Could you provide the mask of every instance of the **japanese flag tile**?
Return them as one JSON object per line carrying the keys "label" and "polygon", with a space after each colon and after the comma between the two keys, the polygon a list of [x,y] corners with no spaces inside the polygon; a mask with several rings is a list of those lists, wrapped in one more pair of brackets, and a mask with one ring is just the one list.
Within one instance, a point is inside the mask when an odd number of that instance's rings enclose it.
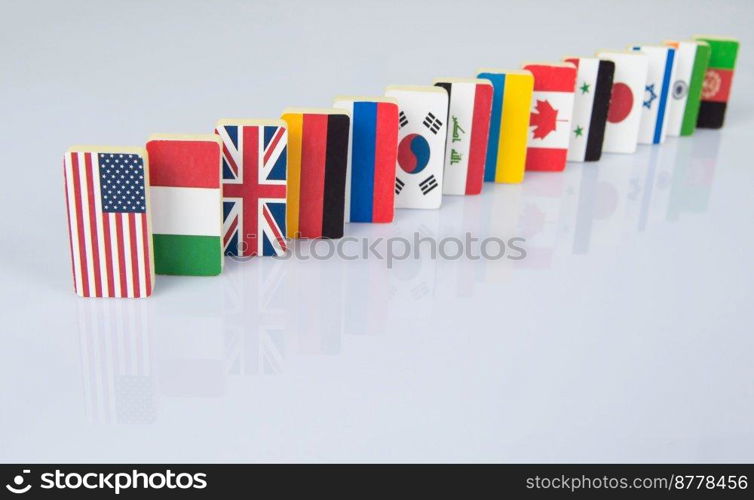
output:
{"label": "japanese flag tile", "polygon": [[615,70],[603,146],[603,152],[614,153],[635,153],[637,145],[643,98],[647,75],[648,59],[646,55],[635,51],[616,51],[604,50],[597,53],[598,58],[615,62]]}

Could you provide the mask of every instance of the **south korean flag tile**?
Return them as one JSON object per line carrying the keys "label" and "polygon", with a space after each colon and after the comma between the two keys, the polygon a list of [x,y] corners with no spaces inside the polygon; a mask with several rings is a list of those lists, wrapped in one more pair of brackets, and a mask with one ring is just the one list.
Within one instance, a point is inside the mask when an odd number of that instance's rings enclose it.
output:
{"label": "south korean flag tile", "polygon": [[386,91],[386,96],[394,98],[399,102],[399,126],[398,149],[396,169],[395,204],[396,208],[436,209],[440,207],[442,199],[443,170],[447,127],[448,105],[448,94],[443,88],[432,86],[389,86]]}

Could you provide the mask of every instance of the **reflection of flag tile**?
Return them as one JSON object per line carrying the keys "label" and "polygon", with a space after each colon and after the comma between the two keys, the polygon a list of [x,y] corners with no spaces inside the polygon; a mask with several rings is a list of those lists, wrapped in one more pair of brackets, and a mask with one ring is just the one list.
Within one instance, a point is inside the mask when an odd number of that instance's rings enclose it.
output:
{"label": "reflection of flag tile", "polygon": [[156,407],[150,343],[150,334],[146,308],[134,303],[88,303],[78,305],[78,322],[80,338],[81,361],[86,412],[90,421],[99,423],[142,424],[156,421]]}
{"label": "reflection of flag tile", "polygon": [[709,63],[704,80],[697,126],[704,128],[721,128],[723,124],[733,78],[737,55],[739,47],[739,41],[734,39],[702,35],[695,35],[694,39],[709,44],[711,51]]}
{"label": "reflection of flag tile", "polygon": [[488,79],[493,84],[493,96],[486,154],[484,180],[488,182],[509,183],[521,183],[524,177],[530,109],[534,80],[531,72],[524,70],[506,70],[480,69],[476,78]]}
{"label": "reflection of flag tile", "polygon": [[562,171],[565,167],[569,143],[574,97],[574,88],[576,77],[576,69],[571,63],[557,64],[527,64],[523,67],[534,75],[534,90],[532,100],[532,111],[529,124],[530,128],[526,161],[526,170],[549,171]]}
{"label": "reflection of flag tile", "polygon": [[[392,222],[394,213],[394,201],[395,167],[397,155],[398,121],[398,107],[395,99],[385,98],[347,97],[335,97],[334,107],[348,111],[351,117],[351,124],[345,198],[345,222]],[[402,119],[407,120],[403,114]]]}
{"label": "reflection of flag tile", "polygon": [[699,111],[703,83],[710,56],[710,46],[706,42],[698,41],[665,41],[666,44],[676,49],[676,75],[672,87],[670,107],[668,117],[667,134],[671,136],[687,136],[693,134],[695,130]]}
{"label": "reflection of flag tile", "polygon": [[291,238],[338,238],[343,237],[346,175],[348,155],[350,119],[346,111],[335,109],[288,108],[283,111],[282,118],[287,122],[289,135],[288,156],[287,235]]}
{"label": "reflection of flag tile", "polygon": [[285,287],[283,282],[288,263],[283,261],[270,261],[255,270],[254,279],[250,280],[248,275],[241,272],[229,273],[225,294],[227,307],[223,316],[223,328],[225,336],[225,361],[227,372],[232,375],[250,375],[281,373],[285,354]]}
{"label": "reflection of flag tile", "polygon": [[434,84],[446,89],[449,95],[449,120],[445,151],[445,159],[443,177],[443,194],[467,195],[480,193],[482,188],[491,110],[493,89],[489,80],[479,79],[451,79],[435,79]]}
{"label": "reflection of flag tile", "polygon": [[567,161],[598,161],[601,156],[609,103],[611,94],[615,64],[611,61],[602,60],[595,58],[583,57],[579,58],[569,58],[565,60],[577,66],[577,77],[570,139]]}

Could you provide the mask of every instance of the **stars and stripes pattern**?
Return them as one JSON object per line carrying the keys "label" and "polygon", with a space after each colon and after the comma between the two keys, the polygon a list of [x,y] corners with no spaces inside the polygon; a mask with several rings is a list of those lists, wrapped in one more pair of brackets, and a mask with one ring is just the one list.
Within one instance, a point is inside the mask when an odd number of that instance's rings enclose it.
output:
{"label": "stars and stripes pattern", "polygon": [[118,424],[147,424],[156,421],[155,382],[152,373],[152,363],[148,314],[144,302],[96,301],[78,303],[78,321],[83,389],[86,416],[91,423]]}
{"label": "stars and stripes pattern", "polygon": [[222,160],[223,166],[223,242],[225,254],[239,256],[264,255],[283,255],[287,249],[286,235],[286,196],[287,130],[281,126],[239,125],[221,125],[216,130],[223,142]]}
{"label": "stars and stripes pattern", "polygon": [[85,297],[145,297],[151,295],[154,279],[151,232],[148,210],[148,186],[143,156],[139,154],[112,152],[70,151],[65,155],[64,164],[65,191],[68,214],[70,245],[75,290],[78,295]]}

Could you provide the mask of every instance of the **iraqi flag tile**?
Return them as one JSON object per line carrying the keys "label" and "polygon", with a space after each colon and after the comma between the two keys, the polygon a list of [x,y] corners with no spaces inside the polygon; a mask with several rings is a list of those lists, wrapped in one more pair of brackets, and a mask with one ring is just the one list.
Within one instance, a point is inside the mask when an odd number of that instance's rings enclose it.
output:
{"label": "iraqi flag tile", "polygon": [[491,111],[493,88],[491,83],[485,79],[451,78],[441,78],[434,81],[435,85],[443,88],[448,92],[449,100],[448,131],[446,140],[443,179],[443,194],[452,195],[472,195],[481,193],[483,180]]}
{"label": "iraqi flag tile", "polygon": [[394,215],[395,168],[397,158],[398,122],[398,107],[396,99],[364,97],[340,96],[335,98],[334,107],[348,112],[351,118],[351,123],[345,194],[345,222],[364,222],[383,223],[392,222]]}
{"label": "iraqi flag tile", "polygon": [[675,79],[675,48],[666,46],[642,45],[640,46],[633,46],[633,50],[646,54],[648,58],[648,64],[647,79],[644,90],[638,139],[640,144],[659,144],[665,141],[667,121],[666,119],[669,106],[672,85]]}
{"label": "iraqi flag tile", "polygon": [[696,41],[668,41],[664,43],[676,49],[676,72],[672,88],[667,120],[667,135],[674,136],[688,136],[694,133],[699,112],[701,96],[704,79],[710,56],[710,46],[706,42]]}
{"label": "iraqi flag tile", "polygon": [[286,108],[282,114],[282,118],[288,125],[288,173],[286,230],[289,238],[339,238],[343,236],[344,228],[345,185],[348,156],[350,119],[347,112],[339,109],[297,108]]}
{"label": "iraqi flag tile", "polygon": [[526,171],[562,171],[565,167],[568,150],[574,99],[574,88],[577,71],[572,63],[530,63],[522,66],[534,75],[534,88],[532,100],[526,165]]}
{"label": "iraqi flag tile", "polygon": [[399,107],[399,127],[398,150],[396,166],[395,199],[396,208],[436,209],[441,207],[444,158],[448,115],[448,94],[444,89],[433,86],[389,86],[386,90],[386,96],[397,99]]}
{"label": "iraqi flag tile", "polygon": [[577,77],[575,89],[574,108],[572,119],[567,161],[598,161],[601,156],[605,129],[615,67],[614,62],[590,57],[576,57],[564,59],[577,67]]}
{"label": "iraqi flag tile", "polygon": [[632,153],[636,151],[641,115],[641,111],[647,74],[647,56],[639,52],[627,51],[613,51],[605,50],[597,53],[597,58],[613,61],[615,65],[615,70],[603,146],[603,152],[612,153]]}

